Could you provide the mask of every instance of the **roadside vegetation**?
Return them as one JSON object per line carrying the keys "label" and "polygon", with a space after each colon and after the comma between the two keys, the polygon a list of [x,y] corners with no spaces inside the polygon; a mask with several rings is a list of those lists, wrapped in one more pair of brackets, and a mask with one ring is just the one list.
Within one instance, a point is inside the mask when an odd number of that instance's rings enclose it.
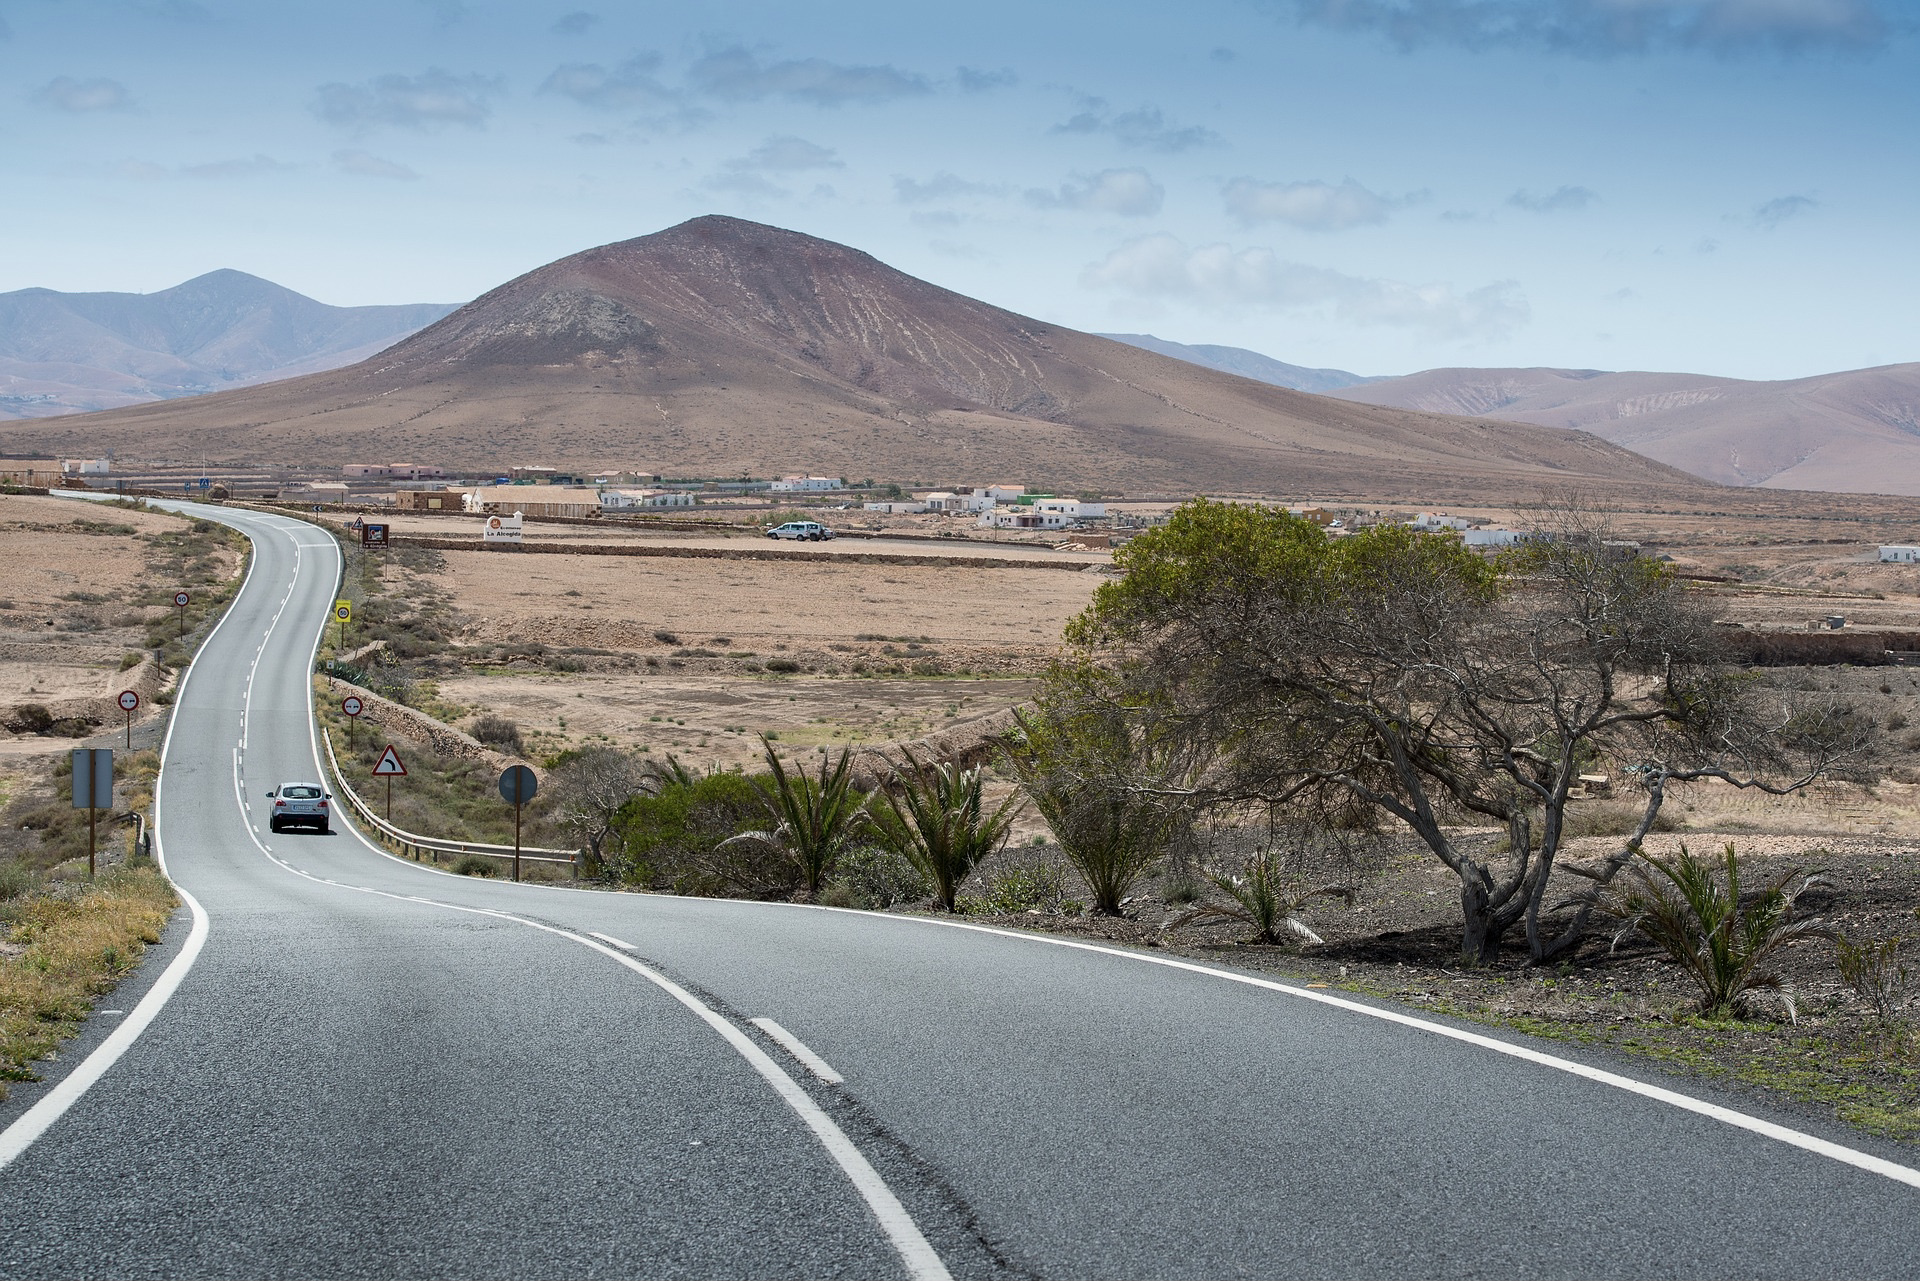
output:
{"label": "roadside vegetation", "polygon": [[[1798,805],[1837,779],[1866,784],[1891,768],[1883,736],[1903,728],[1828,678],[1738,663],[1693,586],[1613,541],[1603,516],[1568,501],[1540,516],[1547,537],[1489,560],[1447,539],[1384,524],[1341,538],[1275,509],[1196,501],[1115,553],[1117,574],[1067,630],[1066,648],[988,759],[959,762],[897,752],[882,765],[827,744],[762,737],[758,766],[696,771],[665,752],[548,745],[498,716],[465,721],[474,736],[544,767],[540,843],[580,846],[587,879],[607,887],[963,915],[1239,965],[1659,1063],[1920,1143],[1920,1033],[1912,1026],[1906,938],[1920,931],[1920,861],[1911,850],[1768,845],[1763,808],[1747,821],[1756,841],[1702,856],[1679,844],[1706,804]],[[396,700],[431,709],[438,604],[418,594],[403,607],[368,607],[366,639],[385,641]],[[436,805],[402,824],[424,832],[499,840],[491,775],[417,751]],[[860,636],[901,672],[940,661],[929,643]],[[735,659],[721,636],[706,651],[662,628],[669,662]],[[384,794],[365,772],[378,749],[364,736],[348,775],[371,801]],[[1016,815],[1037,815],[1047,830],[1012,839]]]}
{"label": "roadside vegetation", "polygon": [[87,879],[87,815],[69,806],[70,757],[34,758],[10,776],[0,808],[0,1099],[5,1097],[6,1081],[38,1080],[32,1066],[75,1032],[97,1000],[137,966],[147,945],[154,943],[178,902],[170,886],[137,842],[138,824],[127,820],[150,809],[159,758],[154,751],[116,757],[121,806],[101,813],[96,824],[98,876]]}

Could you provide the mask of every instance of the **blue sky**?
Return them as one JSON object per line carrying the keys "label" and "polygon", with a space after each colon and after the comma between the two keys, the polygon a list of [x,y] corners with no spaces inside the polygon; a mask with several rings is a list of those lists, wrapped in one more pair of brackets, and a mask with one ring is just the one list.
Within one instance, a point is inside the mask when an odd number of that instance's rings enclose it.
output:
{"label": "blue sky", "polygon": [[1909,0],[1187,0],[1183,3],[708,4],[262,3],[211,0],[0,0],[0,146],[9,174],[0,220],[0,288],[157,290],[218,266],[245,269],[334,304],[462,300],[555,257],[717,211],[844,241],[936,283],[1060,324],[1249,347],[1297,363],[1388,374],[1453,364],[1675,369],[1769,379],[1920,358],[1919,40]]}

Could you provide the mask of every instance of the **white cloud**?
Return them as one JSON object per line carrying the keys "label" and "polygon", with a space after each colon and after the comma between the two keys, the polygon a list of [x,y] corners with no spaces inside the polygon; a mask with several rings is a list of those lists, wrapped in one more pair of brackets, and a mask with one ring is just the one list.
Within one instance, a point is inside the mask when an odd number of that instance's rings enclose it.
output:
{"label": "white cloud", "polygon": [[1093,288],[1116,290],[1149,299],[1184,303],[1213,310],[1265,309],[1314,312],[1349,325],[1412,328],[1441,339],[1467,340],[1499,338],[1530,319],[1529,304],[1513,282],[1498,282],[1463,294],[1444,284],[1413,285],[1391,280],[1356,277],[1327,268],[1286,261],[1268,249],[1212,244],[1192,248],[1164,233],[1130,240],[1084,271],[1081,283]]}
{"label": "white cloud", "polygon": [[214,180],[242,179],[296,170],[300,165],[281,161],[264,154],[256,154],[250,157],[238,158],[177,166],[167,166],[147,161],[127,161],[119,167],[123,176],[146,181],[175,179]]}
{"label": "white cloud", "polygon": [[131,96],[125,86],[118,81],[102,78],[82,80],[62,75],[36,89],[31,96],[32,101],[40,105],[76,114],[93,112],[126,110],[132,106]]}
{"label": "white cloud", "polygon": [[476,75],[457,76],[435,67],[416,77],[396,73],[378,76],[362,85],[334,83],[319,86],[315,111],[324,121],[344,128],[363,129],[384,125],[427,129],[452,124],[481,129],[491,112],[491,100],[506,90],[501,78]]}
{"label": "white cloud", "polygon": [[1224,191],[1227,211],[1246,225],[1277,221],[1310,231],[1335,231],[1384,222],[1391,212],[1404,201],[1381,196],[1349,178],[1337,186],[1321,181],[1266,183],[1243,177],[1229,182]]}
{"label": "white cloud", "polygon": [[1006,187],[965,180],[950,172],[942,170],[923,182],[904,176],[895,176],[893,181],[897,200],[904,204],[923,204],[967,196],[986,195],[990,196],[1006,194]]}
{"label": "white cloud", "polygon": [[1597,193],[1585,187],[1563,185],[1553,192],[1537,196],[1523,189],[1515,191],[1506,201],[1508,205],[1537,213],[1552,213],[1581,210],[1601,199]]}
{"label": "white cloud", "polygon": [[356,149],[336,150],[331,157],[336,168],[345,173],[361,176],[403,181],[417,180],[420,175],[410,167],[375,156],[365,151]]}
{"label": "white cloud", "polygon": [[1143,168],[1107,169],[1092,176],[1077,175],[1054,191],[1036,189],[1026,192],[1027,201],[1037,207],[1070,209],[1128,216],[1149,216],[1160,212],[1164,199],[1164,191]]}
{"label": "white cloud", "polygon": [[1760,50],[1795,53],[1823,50],[1856,51],[1883,47],[1898,24],[1899,0],[1274,0],[1304,24],[1377,33],[1404,49],[1444,44],[1475,49],[1514,47],[1589,57],[1606,57],[1672,48],[1703,50],[1724,55]]}
{"label": "white cloud", "polygon": [[1178,126],[1168,121],[1160,109],[1153,106],[1144,106],[1122,113],[1111,113],[1103,99],[1091,98],[1083,101],[1081,110],[1052,130],[1057,133],[1104,134],[1114,137],[1123,147],[1176,153],[1211,145],[1221,141],[1218,134],[1202,126]]}
{"label": "white cloud", "polygon": [[792,135],[771,136],[745,156],[727,162],[727,168],[738,171],[798,171],[812,169],[845,167],[833,150]]}
{"label": "white cloud", "polygon": [[597,63],[572,63],[557,67],[540,86],[538,92],[563,95],[587,106],[603,109],[656,108],[672,106],[678,102],[680,96],[661,84],[653,75],[661,63],[658,54],[643,52],[610,69]]}
{"label": "white cloud", "polygon": [[1763,230],[1773,230],[1783,223],[1817,207],[1819,202],[1809,197],[1798,195],[1787,195],[1770,200],[1756,207],[1752,214],[1752,223]]}
{"label": "white cloud", "polygon": [[715,50],[696,61],[689,70],[689,81],[700,91],[726,101],[755,101],[771,97],[783,97],[834,108],[852,103],[871,104],[930,93],[931,87],[924,77],[884,65],[843,65],[816,58],[763,63],[744,47],[734,46]]}

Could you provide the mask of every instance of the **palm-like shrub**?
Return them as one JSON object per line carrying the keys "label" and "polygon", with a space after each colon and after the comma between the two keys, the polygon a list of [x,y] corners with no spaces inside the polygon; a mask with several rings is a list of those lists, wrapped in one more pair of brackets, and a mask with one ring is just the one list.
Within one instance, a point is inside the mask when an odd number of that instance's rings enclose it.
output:
{"label": "palm-like shrub", "polygon": [[1720,861],[1725,881],[1716,876],[1712,861],[1694,857],[1683,844],[1676,858],[1666,859],[1642,854],[1600,899],[1606,910],[1622,923],[1613,941],[1637,932],[1650,940],[1677,962],[1700,989],[1699,1009],[1710,1019],[1746,1014],[1748,993],[1761,989],[1782,990],[1781,976],[1764,967],[1789,944],[1803,939],[1831,937],[1821,920],[1797,917],[1798,898],[1813,886],[1830,884],[1825,878],[1796,869],[1785,870],[1743,904],[1741,900],[1739,862],[1729,842]]}
{"label": "palm-like shrub", "polygon": [[881,793],[882,805],[874,814],[885,843],[909,860],[932,885],[941,908],[954,911],[956,891],[976,865],[1004,847],[1020,801],[1013,795],[989,812],[984,803],[984,774],[980,768],[961,769],[942,762],[921,762],[907,752],[905,768],[898,771],[896,789]]}
{"label": "palm-like shrub", "polygon": [[1161,855],[1178,813],[1166,798],[1174,789],[1166,767],[1117,712],[1104,708],[1082,709],[1042,704],[1034,710],[1016,713],[1019,730],[1003,747],[1003,757],[1051,829],[1064,855],[1086,882],[1097,913],[1119,914],[1121,901],[1137,877]]}
{"label": "palm-like shrub", "polygon": [[768,780],[753,779],[771,826],[735,836],[722,844],[755,844],[774,851],[794,862],[809,898],[817,896],[822,882],[838,856],[857,842],[866,828],[870,793],[853,786],[850,749],[843,748],[835,762],[821,761],[817,778],[809,778],[802,766],[789,770],[779,757],[771,739],[762,738],[769,770]]}
{"label": "palm-like shrub", "polygon": [[1287,941],[1286,935],[1315,945],[1325,941],[1298,916],[1304,905],[1318,897],[1337,897],[1351,902],[1354,891],[1347,886],[1328,886],[1302,890],[1288,877],[1281,856],[1272,849],[1259,849],[1249,856],[1243,876],[1208,869],[1205,875],[1208,882],[1228,896],[1228,903],[1200,903],[1176,921],[1175,925],[1235,920],[1254,926],[1258,943],[1278,944]]}

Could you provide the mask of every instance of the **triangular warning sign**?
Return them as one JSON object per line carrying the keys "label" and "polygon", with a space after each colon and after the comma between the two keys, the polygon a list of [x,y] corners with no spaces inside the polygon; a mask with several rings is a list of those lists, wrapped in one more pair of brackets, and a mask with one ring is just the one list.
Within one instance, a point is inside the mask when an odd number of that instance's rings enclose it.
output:
{"label": "triangular warning sign", "polygon": [[385,749],[381,757],[372,770],[373,777],[405,776],[408,772],[393,747],[389,745]]}

